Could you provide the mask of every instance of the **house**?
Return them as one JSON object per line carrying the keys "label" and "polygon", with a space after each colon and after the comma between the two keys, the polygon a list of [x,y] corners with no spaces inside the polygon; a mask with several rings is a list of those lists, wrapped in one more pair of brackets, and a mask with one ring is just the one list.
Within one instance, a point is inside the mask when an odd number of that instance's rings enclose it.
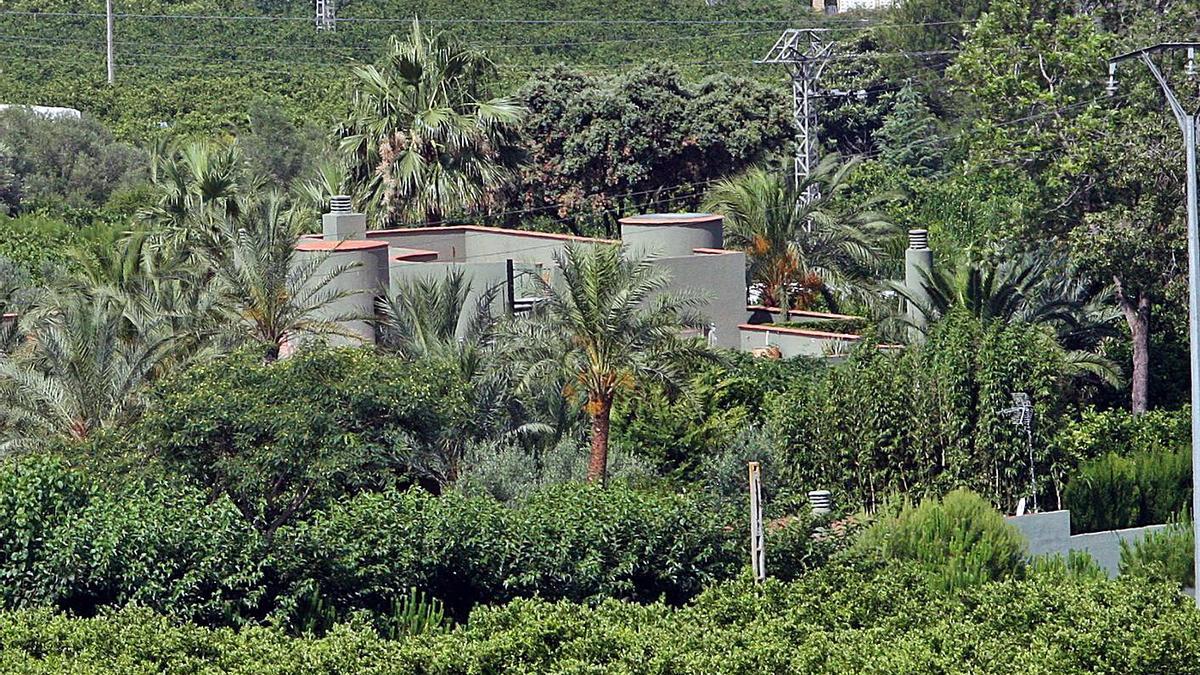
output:
{"label": "house", "polygon": [[[611,246],[625,244],[631,252],[654,254],[656,263],[668,273],[671,290],[691,290],[706,299],[701,311],[708,321],[702,333],[714,346],[783,356],[840,354],[861,337],[844,331],[820,329],[823,320],[839,326],[856,317],[793,311],[786,320],[777,321],[779,310],[747,306],[746,259],[744,252],[723,249],[724,232],[722,215],[695,213],[649,214],[620,219],[620,240],[468,225],[368,231],[364,214],[352,212],[349,197],[334,197],[331,212],[322,216],[322,234],[305,237],[296,245],[301,254],[321,256],[327,269],[346,269],[332,284],[343,297],[325,309],[327,317],[360,317],[340,322],[357,343],[373,344],[376,339],[373,317],[381,294],[397,292],[407,278],[441,278],[454,269],[463,273],[471,288],[467,303],[490,302],[495,313],[519,313],[530,310],[537,300],[533,276],[552,283],[559,274],[554,258],[569,244]],[[469,317],[464,316],[460,330],[465,330]],[[802,328],[790,324],[803,320]]]}

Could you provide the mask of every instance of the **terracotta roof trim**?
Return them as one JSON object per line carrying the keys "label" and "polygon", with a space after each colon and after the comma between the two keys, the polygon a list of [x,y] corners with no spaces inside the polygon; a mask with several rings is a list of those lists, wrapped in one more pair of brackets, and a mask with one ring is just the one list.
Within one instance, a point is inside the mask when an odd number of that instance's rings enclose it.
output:
{"label": "terracotta roof trim", "polygon": [[754,332],[777,333],[783,335],[794,335],[804,337],[808,337],[826,339],[834,339],[848,341],[858,341],[862,340],[862,336],[842,333],[834,333],[802,329],[779,327],[762,324],[739,324],[739,330],[748,330]]}
{"label": "terracotta roof trim", "polygon": [[[789,316],[794,316],[835,320],[865,320],[865,317],[854,315],[849,315],[793,309],[789,311]],[[780,308],[761,305],[747,305],[747,311],[764,311],[776,314],[780,312]]]}
{"label": "terracotta roof trim", "polygon": [[705,223],[722,221],[724,216],[717,214],[644,214],[644,215],[624,217],[617,221],[622,224],[641,225],[660,225],[667,226],[672,225]]}
{"label": "terracotta roof trim", "polygon": [[295,248],[299,251],[311,252],[316,251],[348,251],[387,248],[388,244],[384,242],[375,242],[363,240],[345,240],[337,241],[315,240],[298,241]]}

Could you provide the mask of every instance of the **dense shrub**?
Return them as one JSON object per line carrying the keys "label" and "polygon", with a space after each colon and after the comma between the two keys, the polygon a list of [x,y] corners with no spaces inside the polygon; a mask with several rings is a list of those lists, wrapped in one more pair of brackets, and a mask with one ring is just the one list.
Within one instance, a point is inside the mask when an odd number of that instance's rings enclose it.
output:
{"label": "dense shrub", "polygon": [[695,498],[652,494],[618,486],[602,489],[593,486],[565,485],[544,490],[510,508],[488,498],[473,498],[450,493],[437,497],[418,491],[362,495],[279,534],[289,548],[278,552],[283,577],[292,580],[280,604],[302,617],[309,597],[315,592],[328,604],[342,608],[381,609],[393,597],[414,586],[445,602],[449,611],[461,617],[474,605],[536,595],[580,601],[608,597],[679,603],[698,592],[707,582],[731,577],[742,564],[739,533],[725,529],[728,522]]}
{"label": "dense shrub", "polygon": [[671,396],[660,389],[649,389],[639,396],[621,398],[614,409],[612,439],[615,446],[627,453],[647,459],[661,475],[683,481],[694,480],[702,475],[713,456],[732,446],[736,446],[748,427],[761,424],[768,395],[785,389],[795,378],[807,376],[820,368],[819,361],[808,359],[775,360],[755,358],[741,352],[728,355],[727,362],[706,367]]}
{"label": "dense shrub", "polygon": [[410,461],[416,446],[434,445],[441,436],[469,435],[471,423],[464,385],[447,370],[429,362],[414,363],[361,349],[310,349],[280,362],[264,364],[256,353],[246,351],[198,365],[159,385],[153,392],[146,415],[127,435],[146,455],[159,459],[163,467],[203,488],[228,497],[251,523],[266,533],[340,495],[397,484],[411,484]]}
{"label": "dense shrub", "polygon": [[1005,521],[1003,516],[981,497],[965,490],[957,490],[947,494],[942,500],[928,499],[917,506],[905,503],[896,515],[884,514],[864,532],[857,545],[860,550],[890,559],[915,562],[930,572],[930,577],[940,588],[951,590],[1013,576],[1025,566],[1026,544],[1019,532]]}
{"label": "dense shrub", "polygon": [[140,603],[178,619],[210,625],[234,625],[266,619],[297,629],[321,630],[361,609],[375,619],[394,616],[397,603],[417,588],[461,618],[475,605],[526,596],[592,601],[607,597],[680,603],[712,582],[733,577],[744,564],[744,528],[697,497],[650,493],[616,485],[606,489],[575,484],[545,489],[509,506],[490,498],[449,493],[438,497],[417,489],[368,493],[346,498],[305,521],[283,527],[269,539],[250,526],[228,499],[169,482],[142,485],[103,485],[59,460],[29,456],[0,464],[0,604],[7,608],[49,605],[90,616],[104,607]]}
{"label": "dense shrub", "polygon": [[117,490],[101,486],[85,474],[53,458],[29,456],[5,462],[0,471],[0,599],[6,608],[49,604],[87,615],[104,606],[138,602],[181,619],[209,624],[232,623],[256,615],[264,592],[261,541],[226,499],[209,503],[207,496],[187,488],[163,492],[134,487]]}
{"label": "dense shrub", "polygon": [[1154,411],[1135,416],[1120,410],[1085,412],[1079,421],[1065,426],[1055,441],[1062,454],[1088,460],[1081,464],[1068,483],[1063,494],[1064,506],[1072,512],[1072,529],[1078,533],[1165,523],[1189,512],[1191,503],[1190,421],[1189,410],[1174,411]]}
{"label": "dense shrub", "polygon": [[1194,562],[1194,530],[1191,522],[1175,522],[1164,528],[1148,533],[1131,545],[1125,541],[1121,541],[1120,573],[1173,582],[1184,587],[1195,587]]}
{"label": "dense shrub", "polygon": [[505,672],[738,673],[882,673],[973,672],[1054,675],[1101,672],[1174,674],[1194,672],[1200,656],[1200,615],[1191,602],[1167,586],[1140,579],[1077,579],[1052,572],[1026,580],[987,584],[963,593],[960,599],[930,592],[919,576],[906,569],[862,570],[834,567],[789,583],[727,583],[708,590],[683,610],[608,601],[596,607],[531,600],[475,610],[468,625],[449,633],[384,640],[362,626],[343,626],[320,638],[291,638],[274,629],[212,630],[172,623],[143,609],[130,609],[94,619],[73,619],[43,611],[0,614],[0,669],[32,673],[175,672],[205,668],[228,673],[482,673]]}
{"label": "dense shrub", "polygon": [[1082,464],[1063,492],[1065,505],[1071,512],[1072,530],[1076,532],[1091,532],[1166,523],[1190,511],[1191,493],[1191,458],[1188,452],[1141,453],[1127,457],[1112,453]]}
{"label": "dense shrub", "polygon": [[[925,344],[888,354],[867,343],[856,350],[844,364],[821,370],[769,398],[768,426],[783,445],[789,481],[802,490],[824,488],[840,494],[841,501],[874,506],[893,493],[939,494],[957,487],[968,487],[1004,509],[1012,509],[1020,497],[1028,496],[1034,479],[1043,504],[1055,493],[1067,460],[1050,441],[1065,420],[1063,353],[1052,336],[1029,324],[995,322],[986,326],[962,310],[951,313],[933,328]],[[1034,404],[1033,467],[1024,435],[1001,411],[1011,405],[1013,392],[1026,392]]]}

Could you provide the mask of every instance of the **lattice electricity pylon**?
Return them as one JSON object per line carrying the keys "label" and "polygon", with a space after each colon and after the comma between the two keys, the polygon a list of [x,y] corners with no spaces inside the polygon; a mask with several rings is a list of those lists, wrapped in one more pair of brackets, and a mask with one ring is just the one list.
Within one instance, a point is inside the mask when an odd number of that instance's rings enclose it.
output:
{"label": "lattice electricity pylon", "polygon": [[336,0],[315,0],[315,23],[317,31],[332,31],[336,30]]}
{"label": "lattice electricity pylon", "polygon": [[1032,436],[1033,416],[1034,411],[1032,402],[1028,394],[1024,392],[1012,392],[1013,406],[999,411],[1000,414],[1009,417],[1010,422],[1024,433],[1027,447],[1031,485],[1030,494],[1031,503],[1034,510],[1037,510],[1035,467]]}
{"label": "lattice electricity pylon", "polygon": [[[824,37],[829,29],[786,29],[766,56],[757,63],[782,64],[787,65],[792,82],[794,104],[793,115],[797,130],[797,146],[794,164],[794,180],[797,187],[803,184],[816,168],[818,157],[818,142],[816,112],[813,100],[818,97],[817,82],[828,64],[834,49],[834,43],[825,41]],[[801,197],[807,203],[819,195],[816,186],[810,185]]]}

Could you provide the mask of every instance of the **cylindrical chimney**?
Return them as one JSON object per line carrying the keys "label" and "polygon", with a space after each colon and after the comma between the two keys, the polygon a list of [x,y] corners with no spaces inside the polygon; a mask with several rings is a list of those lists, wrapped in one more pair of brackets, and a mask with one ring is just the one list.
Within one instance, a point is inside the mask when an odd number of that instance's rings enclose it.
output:
{"label": "cylindrical chimney", "polygon": [[914,327],[910,336],[913,340],[921,340],[919,328],[925,327],[928,319],[923,310],[929,301],[927,287],[931,280],[933,272],[933,256],[928,244],[928,231],[924,229],[914,229],[908,231],[909,247],[905,254],[905,285],[912,300],[906,300],[906,313],[910,322]]}
{"label": "cylindrical chimney", "polygon": [[330,213],[352,213],[352,208],[351,197],[346,195],[336,195],[331,198],[331,204]]}

